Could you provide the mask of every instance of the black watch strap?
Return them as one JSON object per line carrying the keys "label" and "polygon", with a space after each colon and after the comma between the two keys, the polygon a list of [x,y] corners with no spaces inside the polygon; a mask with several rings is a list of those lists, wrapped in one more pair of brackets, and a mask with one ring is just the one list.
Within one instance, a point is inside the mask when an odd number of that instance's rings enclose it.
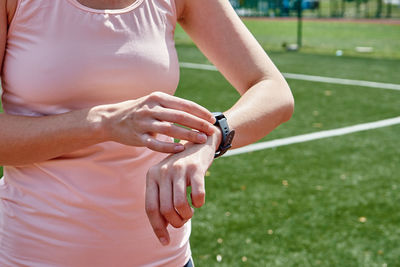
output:
{"label": "black watch strap", "polygon": [[214,112],[213,114],[216,120],[217,121],[213,124],[216,126],[220,128],[222,134],[221,141],[221,142],[214,156],[214,158],[216,158],[223,155],[231,146],[232,142],[235,132],[234,130],[229,129],[228,123],[226,117],[220,112]]}

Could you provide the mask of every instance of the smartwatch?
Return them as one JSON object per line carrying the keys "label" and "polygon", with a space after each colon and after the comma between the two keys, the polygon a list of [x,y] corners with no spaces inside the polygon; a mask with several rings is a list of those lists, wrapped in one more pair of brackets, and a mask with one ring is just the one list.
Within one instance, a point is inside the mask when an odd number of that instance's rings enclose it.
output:
{"label": "smartwatch", "polygon": [[213,124],[219,128],[220,128],[222,134],[221,141],[220,145],[215,153],[214,158],[216,158],[222,156],[231,146],[235,131],[230,129],[229,128],[226,117],[220,112],[213,112],[214,118],[215,116],[216,122]]}

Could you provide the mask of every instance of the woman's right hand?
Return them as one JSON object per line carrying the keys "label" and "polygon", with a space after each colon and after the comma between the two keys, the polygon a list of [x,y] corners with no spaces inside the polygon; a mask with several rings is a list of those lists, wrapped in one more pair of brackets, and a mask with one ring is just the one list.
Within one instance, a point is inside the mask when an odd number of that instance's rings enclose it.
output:
{"label": "woman's right hand", "polygon": [[[133,146],[144,146],[159,152],[170,153],[176,153],[184,150],[184,146],[178,143],[161,141],[156,139],[157,134],[161,134],[175,138],[189,141],[195,143],[206,143],[207,136],[214,134],[214,129],[213,124],[215,120],[212,114],[205,108],[191,101],[173,96],[160,92],[156,92],[138,99],[112,104],[97,106],[91,110],[101,117],[102,132],[106,135],[105,139]],[[184,128],[174,124],[178,124],[191,129]]]}

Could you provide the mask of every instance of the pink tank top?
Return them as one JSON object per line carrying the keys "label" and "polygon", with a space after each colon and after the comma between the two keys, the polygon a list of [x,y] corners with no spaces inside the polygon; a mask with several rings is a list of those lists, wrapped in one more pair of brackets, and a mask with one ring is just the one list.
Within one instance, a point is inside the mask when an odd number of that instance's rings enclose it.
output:
{"label": "pink tank top", "polygon": [[[190,223],[179,229],[170,227],[171,245],[164,247],[160,244],[152,230],[145,213],[144,200],[146,172],[153,165],[163,159],[166,155],[143,148],[126,146],[113,142],[105,142],[76,151],[45,162],[22,166],[4,166],[4,178],[0,180],[0,266],[56,267],[61,266],[85,267],[178,266],[183,266],[190,257],[189,237],[190,233]],[[3,94],[3,106],[6,113],[30,116],[44,116],[107,103],[113,103],[140,97],[156,91],[174,94],[179,78],[179,67],[173,37],[177,18],[174,0],[138,0],[127,8],[115,10],[95,10],[82,5],[76,0],[19,0],[15,16],[9,29],[2,76]]]}

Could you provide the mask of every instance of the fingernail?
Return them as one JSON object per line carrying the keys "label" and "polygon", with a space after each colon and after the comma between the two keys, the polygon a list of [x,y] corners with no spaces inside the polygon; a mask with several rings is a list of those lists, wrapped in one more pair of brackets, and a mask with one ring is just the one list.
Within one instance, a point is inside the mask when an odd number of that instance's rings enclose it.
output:
{"label": "fingernail", "polygon": [[197,137],[198,141],[201,142],[206,142],[207,140],[207,136],[205,134],[201,133],[199,133]]}
{"label": "fingernail", "polygon": [[216,117],[215,119],[214,115],[211,115],[211,121],[213,125],[216,121]]}
{"label": "fingernail", "polygon": [[168,242],[166,238],[162,237],[159,238],[159,239],[163,246],[164,244],[164,246],[168,245]]}
{"label": "fingernail", "polygon": [[174,147],[174,151],[176,152],[180,152],[184,150],[184,146],[180,144],[181,145],[177,145]]}

